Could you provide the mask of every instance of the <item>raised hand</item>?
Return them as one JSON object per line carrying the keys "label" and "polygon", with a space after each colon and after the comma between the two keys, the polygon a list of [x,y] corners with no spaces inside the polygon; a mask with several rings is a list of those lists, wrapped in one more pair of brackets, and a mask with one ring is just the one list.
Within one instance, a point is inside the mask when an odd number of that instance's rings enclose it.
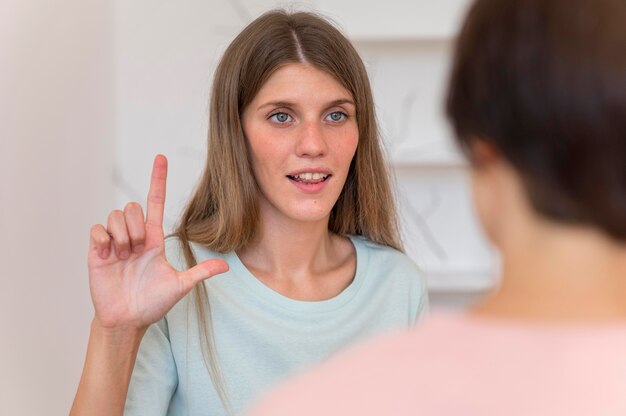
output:
{"label": "raised hand", "polygon": [[92,227],[91,231],[88,264],[91,296],[95,307],[96,318],[103,327],[111,328],[126,327],[143,328],[159,320],[200,281],[228,270],[228,265],[221,259],[208,260],[180,273],[166,261],[164,249],[163,215],[166,191],[167,161],[163,155],[157,155],[154,162],[147,202],[147,214],[145,222],[141,206],[137,203],[128,203],[123,211],[115,210],[110,213],[106,228],[99,224]]}

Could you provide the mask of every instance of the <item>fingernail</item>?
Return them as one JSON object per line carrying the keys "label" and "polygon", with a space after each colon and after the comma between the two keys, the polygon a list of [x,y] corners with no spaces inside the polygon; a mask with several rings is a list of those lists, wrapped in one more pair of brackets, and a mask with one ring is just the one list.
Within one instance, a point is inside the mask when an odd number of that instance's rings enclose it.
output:
{"label": "fingernail", "polygon": [[109,254],[110,254],[110,250],[107,248],[106,248],[101,251],[101,257],[104,258],[108,258]]}
{"label": "fingernail", "polygon": [[133,247],[133,251],[136,253],[140,253],[143,250],[144,246],[142,245],[138,245]]}
{"label": "fingernail", "polygon": [[119,254],[120,258],[125,259],[129,257],[129,251],[127,250],[122,250]]}

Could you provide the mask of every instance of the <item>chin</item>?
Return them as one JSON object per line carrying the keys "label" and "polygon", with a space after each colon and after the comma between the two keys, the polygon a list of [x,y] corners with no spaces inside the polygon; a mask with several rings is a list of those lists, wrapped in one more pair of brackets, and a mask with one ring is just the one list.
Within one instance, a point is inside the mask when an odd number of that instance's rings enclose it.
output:
{"label": "chin", "polygon": [[300,209],[294,210],[290,213],[289,217],[295,220],[303,222],[318,222],[323,220],[328,221],[332,207],[321,209],[319,207],[315,207],[310,209]]}

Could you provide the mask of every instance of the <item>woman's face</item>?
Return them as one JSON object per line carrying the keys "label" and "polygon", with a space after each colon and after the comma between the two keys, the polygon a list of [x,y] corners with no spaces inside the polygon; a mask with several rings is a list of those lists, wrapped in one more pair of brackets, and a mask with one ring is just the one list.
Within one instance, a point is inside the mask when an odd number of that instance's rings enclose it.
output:
{"label": "woman's face", "polygon": [[343,188],[358,141],[358,130],[355,105],[351,94],[330,75],[310,65],[298,63],[281,67],[270,77],[243,112],[242,123],[250,154],[254,176],[260,190],[259,200],[262,218],[266,220],[326,221]]}

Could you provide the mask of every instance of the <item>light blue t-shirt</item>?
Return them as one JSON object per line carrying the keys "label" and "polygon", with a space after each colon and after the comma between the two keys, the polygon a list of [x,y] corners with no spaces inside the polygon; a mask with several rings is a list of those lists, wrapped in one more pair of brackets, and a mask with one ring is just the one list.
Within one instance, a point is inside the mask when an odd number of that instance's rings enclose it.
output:
{"label": "light blue t-shirt", "polygon": [[[351,284],[337,296],[325,301],[299,301],[288,298],[271,289],[253,276],[234,252],[221,255],[193,243],[192,248],[198,262],[213,258],[223,258],[229,263],[230,271],[205,280],[209,297],[216,353],[227,395],[235,415],[241,414],[261,395],[285,377],[323,360],[347,345],[385,331],[412,325],[427,308],[427,294],[422,273],[407,256],[393,249],[372,243],[361,237],[349,237],[356,249],[356,274]],[[222,416],[226,413],[204,363],[193,297],[189,295],[182,300],[159,322],[150,326],[141,343],[127,396],[125,415]],[[173,268],[186,269],[179,239],[169,238],[166,242],[166,255]]]}

